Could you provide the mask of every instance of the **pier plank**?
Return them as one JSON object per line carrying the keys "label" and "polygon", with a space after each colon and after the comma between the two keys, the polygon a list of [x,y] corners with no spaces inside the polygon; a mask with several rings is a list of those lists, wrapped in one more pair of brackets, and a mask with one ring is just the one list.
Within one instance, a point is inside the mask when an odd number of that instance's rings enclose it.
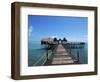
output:
{"label": "pier plank", "polygon": [[76,59],[72,59],[75,57],[72,57],[72,55],[66,51],[66,50],[63,46],[62,44],[58,44],[58,45],[54,51],[53,54],[53,58],[51,62],[52,65],[56,65],[63,64],[61,65],[66,64],[76,64],[77,59],[76,61]]}

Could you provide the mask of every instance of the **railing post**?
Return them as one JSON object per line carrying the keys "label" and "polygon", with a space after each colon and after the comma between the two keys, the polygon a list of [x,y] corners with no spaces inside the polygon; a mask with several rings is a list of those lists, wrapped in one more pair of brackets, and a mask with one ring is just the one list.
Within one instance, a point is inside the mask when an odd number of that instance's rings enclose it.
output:
{"label": "railing post", "polygon": [[79,64],[79,51],[77,51],[77,60]]}
{"label": "railing post", "polygon": [[70,55],[71,53],[71,47],[70,49]]}
{"label": "railing post", "polygon": [[47,50],[46,56],[48,61],[48,50],[49,46],[48,46],[46,52]]}

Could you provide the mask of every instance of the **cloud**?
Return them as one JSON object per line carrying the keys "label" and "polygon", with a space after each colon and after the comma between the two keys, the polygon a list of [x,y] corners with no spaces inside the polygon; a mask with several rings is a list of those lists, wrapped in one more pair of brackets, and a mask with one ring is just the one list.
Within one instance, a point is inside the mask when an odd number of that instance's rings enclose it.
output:
{"label": "cloud", "polygon": [[57,38],[59,36],[51,36],[51,38],[55,38],[56,37]]}
{"label": "cloud", "polygon": [[31,26],[29,26],[28,33],[30,37],[32,32],[33,31],[33,27]]}

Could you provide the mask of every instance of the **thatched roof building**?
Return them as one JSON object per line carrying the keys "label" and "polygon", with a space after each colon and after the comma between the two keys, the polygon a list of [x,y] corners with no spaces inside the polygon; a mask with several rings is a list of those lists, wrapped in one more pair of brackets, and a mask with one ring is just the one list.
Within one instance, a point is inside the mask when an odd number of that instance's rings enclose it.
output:
{"label": "thatched roof building", "polygon": [[42,38],[41,43],[42,44],[48,44],[53,43],[53,38],[47,37],[46,38]]}

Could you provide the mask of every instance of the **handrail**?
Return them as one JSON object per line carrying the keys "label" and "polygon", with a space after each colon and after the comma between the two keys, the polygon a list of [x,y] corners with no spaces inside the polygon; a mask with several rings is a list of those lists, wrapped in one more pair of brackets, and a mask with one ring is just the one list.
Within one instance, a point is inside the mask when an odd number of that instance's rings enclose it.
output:
{"label": "handrail", "polygon": [[45,57],[46,57],[45,53],[43,56],[41,56],[39,60],[35,63],[33,64],[36,65]]}

